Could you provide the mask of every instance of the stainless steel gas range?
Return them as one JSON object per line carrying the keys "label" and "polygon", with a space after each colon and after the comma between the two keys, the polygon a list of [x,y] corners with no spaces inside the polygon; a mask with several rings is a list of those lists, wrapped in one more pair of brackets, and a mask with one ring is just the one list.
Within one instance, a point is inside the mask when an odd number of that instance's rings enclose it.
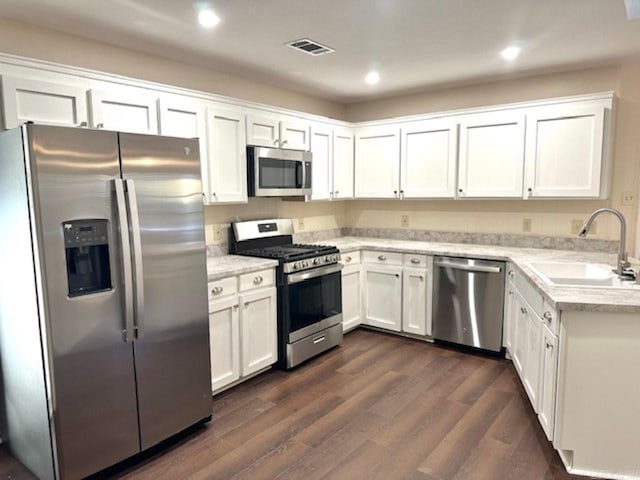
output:
{"label": "stainless steel gas range", "polygon": [[341,343],[342,339],[342,314],[341,269],[339,249],[332,246],[293,244],[293,223],[291,219],[265,220],[233,223],[230,232],[230,253],[249,256],[277,259],[280,263],[277,269],[278,315],[278,367],[285,369],[289,369]]}

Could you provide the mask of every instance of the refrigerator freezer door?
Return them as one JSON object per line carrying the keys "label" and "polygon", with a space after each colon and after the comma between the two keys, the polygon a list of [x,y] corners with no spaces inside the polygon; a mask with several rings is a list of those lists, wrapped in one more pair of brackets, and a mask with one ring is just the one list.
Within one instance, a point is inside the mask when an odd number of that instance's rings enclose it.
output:
{"label": "refrigerator freezer door", "polygon": [[[111,132],[29,125],[27,129],[29,141],[28,147],[34,178],[36,223],[42,260],[46,332],[49,339],[52,365],[55,438],[61,478],[80,478],[109,466],[140,451],[132,343],[126,343],[123,335],[124,325],[120,244],[113,182],[119,175],[117,134]],[[78,239],[84,235],[88,245],[96,242],[90,228],[92,222],[106,226],[111,287],[89,294],[69,297],[67,268],[75,268],[80,275],[91,271],[90,255],[75,264],[66,262],[64,229],[78,228]],[[82,257],[91,247],[77,246]],[[78,220],[88,220],[88,227],[78,226]]]}
{"label": "refrigerator freezer door", "polygon": [[[193,140],[141,135],[119,134],[123,178],[127,187],[134,185],[135,194],[128,188],[129,213],[137,207],[139,230],[135,224],[135,214],[131,215],[134,264],[134,278],[143,277],[144,285],[135,284],[137,338],[134,345],[139,407],[141,446],[145,449],[211,415],[211,396],[206,263],[202,196],[198,142]],[[135,236],[139,233],[141,242],[141,257],[135,255]]]}

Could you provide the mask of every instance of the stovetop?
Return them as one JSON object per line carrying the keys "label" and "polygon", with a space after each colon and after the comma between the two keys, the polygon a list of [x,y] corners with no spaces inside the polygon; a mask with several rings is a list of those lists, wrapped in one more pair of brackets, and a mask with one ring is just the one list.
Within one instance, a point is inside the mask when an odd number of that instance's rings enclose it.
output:
{"label": "stovetop", "polygon": [[338,249],[334,246],[302,244],[290,244],[283,245],[251,249],[238,252],[239,254],[264,258],[272,258],[288,262],[290,261],[306,259],[329,254],[337,253]]}

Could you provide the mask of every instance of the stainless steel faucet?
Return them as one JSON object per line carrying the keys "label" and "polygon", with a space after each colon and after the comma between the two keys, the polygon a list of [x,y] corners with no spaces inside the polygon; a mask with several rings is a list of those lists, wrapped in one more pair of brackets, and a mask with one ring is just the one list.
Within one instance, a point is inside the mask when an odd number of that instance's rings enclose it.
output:
{"label": "stainless steel faucet", "polygon": [[596,217],[603,213],[610,213],[614,215],[619,219],[621,228],[620,229],[620,237],[618,257],[618,263],[617,267],[614,271],[620,276],[625,276],[625,269],[629,269],[630,265],[628,261],[628,255],[626,251],[626,222],[622,213],[617,210],[610,208],[602,208],[593,212],[581,229],[579,233],[579,237],[586,237],[587,234],[592,224]]}

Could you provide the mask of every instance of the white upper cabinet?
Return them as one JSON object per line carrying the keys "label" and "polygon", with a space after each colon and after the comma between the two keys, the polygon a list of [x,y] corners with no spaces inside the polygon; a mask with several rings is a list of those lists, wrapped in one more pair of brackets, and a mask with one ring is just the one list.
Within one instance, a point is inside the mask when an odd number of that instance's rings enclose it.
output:
{"label": "white upper cabinet", "polygon": [[505,197],[514,198],[522,197],[523,191],[525,116],[522,111],[506,111],[465,115],[460,118],[460,145],[458,191],[458,197],[495,198]]}
{"label": "white upper cabinet", "polygon": [[400,126],[384,126],[364,127],[356,130],[355,179],[355,198],[399,198],[400,142]]}
{"label": "white upper cabinet", "polygon": [[215,106],[207,106],[208,147],[208,167],[209,203],[247,203],[247,191],[245,117],[243,113],[237,111],[222,109]]}
{"label": "white upper cabinet", "polygon": [[40,124],[44,124],[64,126],[87,126],[88,122],[86,92],[85,88],[81,87],[36,80],[2,76],[2,90],[4,122],[4,127],[8,129],[16,127],[22,123],[29,121]]}
{"label": "white upper cabinet", "polygon": [[348,199],[353,197],[354,159],[354,138],[353,131],[346,128],[336,127],[326,124],[318,123],[311,126],[312,178],[312,200]]}
{"label": "white upper cabinet", "polygon": [[354,135],[353,130],[346,128],[335,128],[333,136],[333,199],[348,199],[353,198],[354,194]]}
{"label": "white upper cabinet", "polygon": [[308,151],[310,147],[310,126],[308,122],[291,117],[283,120],[273,117],[249,114],[246,121],[246,136],[247,144],[251,145],[275,148],[284,148]]}
{"label": "white upper cabinet", "polygon": [[333,132],[332,127],[324,124],[313,124],[311,128],[312,175],[312,200],[327,200],[332,197],[333,189]]}
{"label": "white upper cabinet", "polygon": [[207,132],[206,123],[206,108],[204,104],[199,102],[189,100],[183,97],[175,96],[167,96],[158,100],[159,122],[159,133],[163,135],[186,138],[199,138],[199,145],[202,175],[202,186],[205,203],[208,203],[209,181]]}
{"label": "white upper cabinet", "polygon": [[400,191],[403,198],[455,198],[455,189],[458,139],[457,132],[457,122],[453,119],[446,119],[406,123],[401,126],[401,183]]}
{"label": "white upper cabinet", "polygon": [[154,92],[143,89],[133,88],[123,88],[119,87],[111,90],[90,89],[91,124],[92,128],[101,128],[131,133],[158,134],[157,96]]}
{"label": "white upper cabinet", "polygon": [[601,182],[604,153],[604,127],[605,107],[601,105],[584,106],[568,104],[568,105],[533,108],[527,114],[527,127],[525,193],[525,198],[566,197],[594,197],[607,196],[603,189],[607,182]]}

